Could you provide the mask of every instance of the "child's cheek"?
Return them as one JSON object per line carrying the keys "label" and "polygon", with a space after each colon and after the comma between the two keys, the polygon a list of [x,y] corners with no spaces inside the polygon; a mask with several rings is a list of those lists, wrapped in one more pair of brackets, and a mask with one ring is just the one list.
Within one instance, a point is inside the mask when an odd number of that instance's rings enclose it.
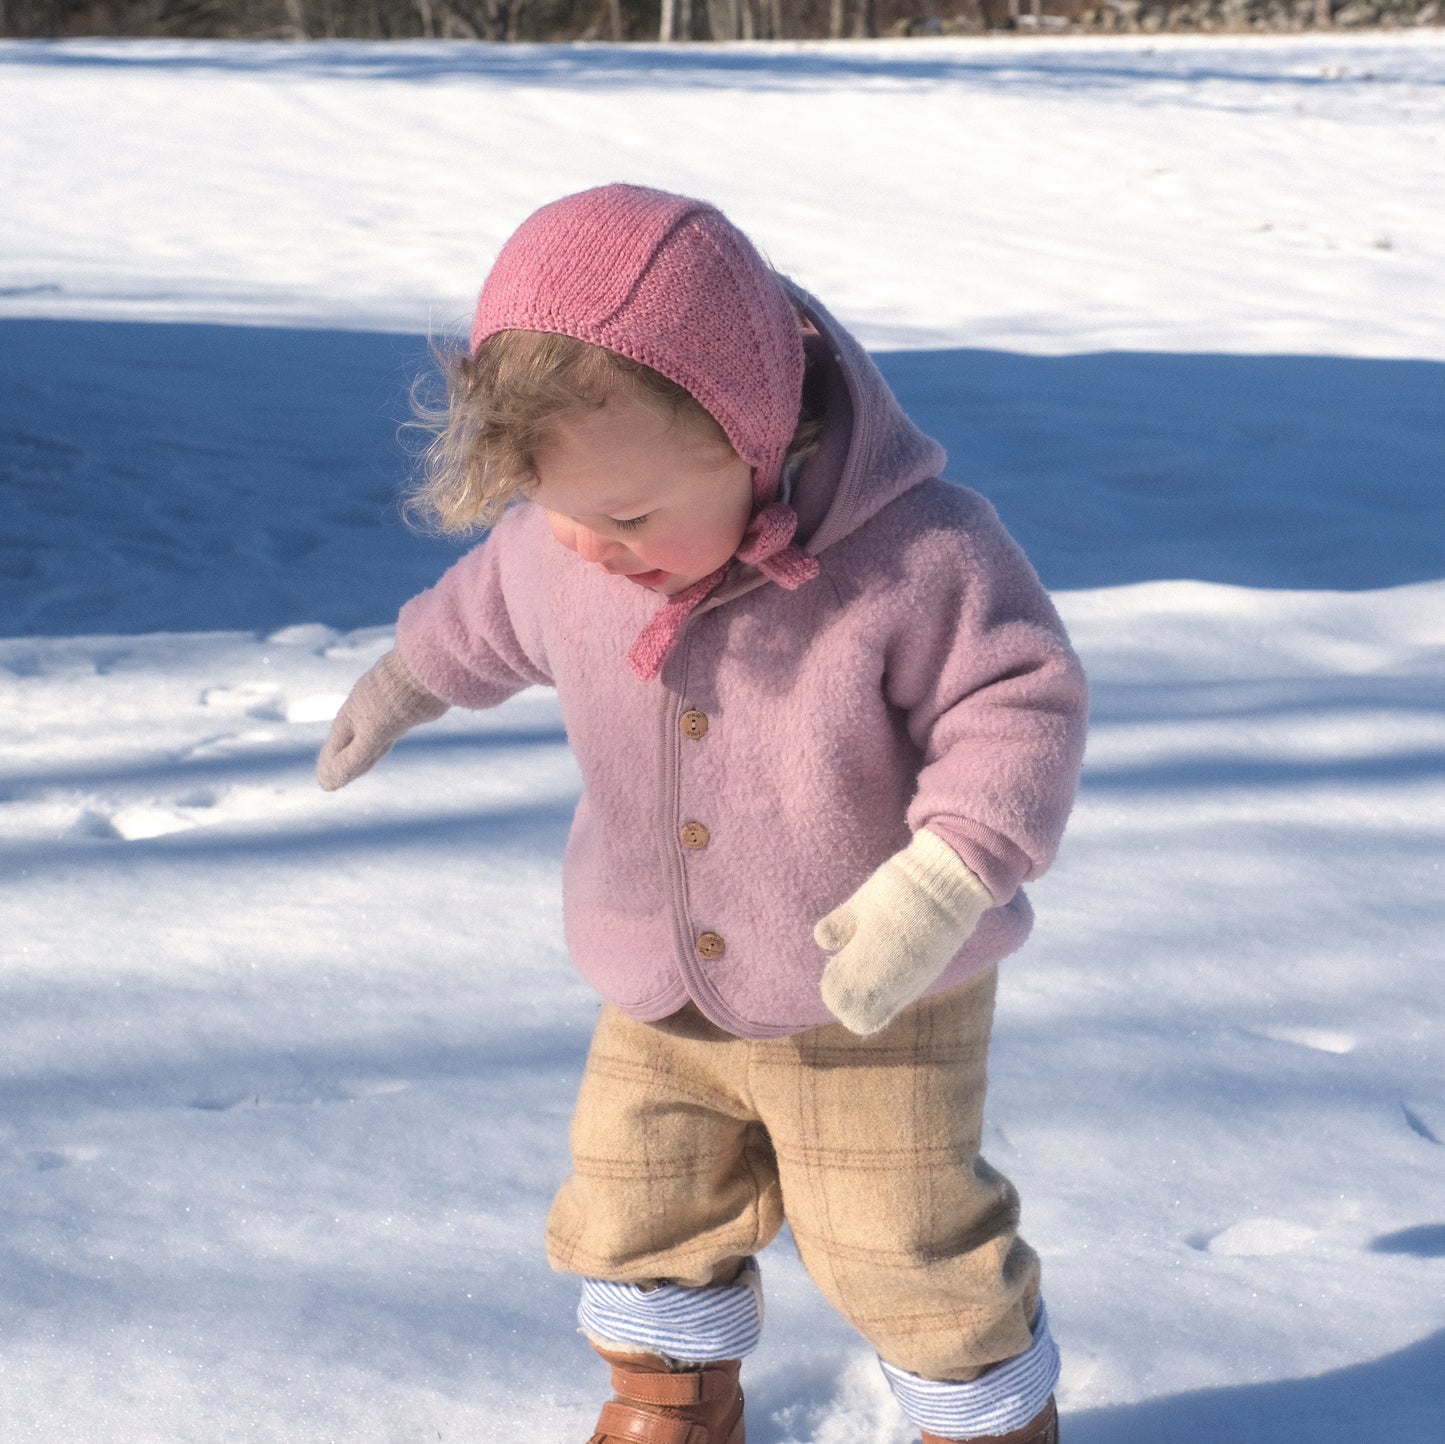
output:
{"label": "child's cheek", "polygon": [[556,540],[568,550],[577,551],[577,528],[575,523],[569,519],[552,512],[548,511],[547,516],[549,526]]}

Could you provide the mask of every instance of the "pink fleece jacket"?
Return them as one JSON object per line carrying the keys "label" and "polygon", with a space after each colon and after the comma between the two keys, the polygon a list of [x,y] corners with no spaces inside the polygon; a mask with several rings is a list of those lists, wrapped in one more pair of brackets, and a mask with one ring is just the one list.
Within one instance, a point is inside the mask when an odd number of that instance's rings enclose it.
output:
{"label": "pink fleece jacket", "polygon": [[452,704],[488,708],[532,683],[555,687],[584,782],[564,861],[564,906],[568,946],[579,969],[604,996],[637,1019],[657,1020],[692,1000],[715,1024],[744,1037],[780,1036],[833,1021],[817,990],[826,959],[811,929],[921,827],[933,829],[983,881],[997,903],[930,991],[950,989],[1016,950],[1033,918],[1021,886],[1052,861],[1073,799],[1082,753],[1087,699],[1082,672],[1037,576],[982,496],[938,479],[944,453],[910,423],[862,348],[807,294],[791,292],[821,334],[813,348],[829,382],[823,446],[802,467],[792,489],[801,549],[819,560],[821,575],[791,592],[741,563],[687,621],[656,682],[639,681],[624,661],[657,598],[584,562],[553,539],[540,509],[523,501],[510,509],[484,542],[401,610],[396,644],[422,684]]}

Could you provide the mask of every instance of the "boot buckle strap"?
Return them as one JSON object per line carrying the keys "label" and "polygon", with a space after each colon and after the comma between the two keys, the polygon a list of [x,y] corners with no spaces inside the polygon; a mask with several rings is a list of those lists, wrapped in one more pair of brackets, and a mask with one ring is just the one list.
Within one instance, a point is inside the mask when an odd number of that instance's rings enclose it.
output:
{"label": "boot buckle strap", "polygon": [[704,1388],[704,1371],[694,1370],[660,1373],[645,1373],[613,1365],[612,1370],[612,1383],[614,1391],[624,1399],[654,1405],[673,1407],[690,1407],[704,1402],[708,1391]]}
{"label": "boot buckle strap", "polygon": [[613,1400],[604,1405],[599,1417],[596,1438],[616,1441],[620,1444],[709,1444],[707,1430],[683,1418],[644,1412]]}

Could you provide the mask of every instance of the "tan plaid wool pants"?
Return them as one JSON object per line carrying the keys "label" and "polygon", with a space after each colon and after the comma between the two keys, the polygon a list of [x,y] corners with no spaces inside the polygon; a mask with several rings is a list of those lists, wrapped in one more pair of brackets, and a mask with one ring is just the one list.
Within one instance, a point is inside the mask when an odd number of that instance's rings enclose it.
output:
{"label": "tan plaid wool pants", "polygon": [[961,988],[912,1006],[875,1036],[859,1038],[837,1024],[781,1039],[741,1040],[711,1025],[692,1007],[658,1023],[639,1023],[607,1004],[600,1019],[582,1082],[571,1136],[574,1170],[555,1198],[548,1225],[548,1254],[554,1269],[621,1283],[704,1285],[731,1282],[743,1259],[766,1247],[787,1219],[805,1267],[822,1292],[890,1364],[932,1380],[965,1380],[1027,1348],[1038,1295],[1038,1256],[1017,1236],[1018,1198],[1011,1184],[978,1155],[996,977],[992,970]]}

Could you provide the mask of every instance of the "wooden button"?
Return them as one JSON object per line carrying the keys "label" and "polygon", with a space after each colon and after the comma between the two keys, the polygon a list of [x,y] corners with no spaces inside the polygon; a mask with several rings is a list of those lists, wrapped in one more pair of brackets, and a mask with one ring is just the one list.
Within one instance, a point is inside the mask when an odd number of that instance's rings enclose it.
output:
{"label": "wooden button", "polygon": [[709,832],[705,825],[698,822],[690,822],[682,826],[679,835],[684,846],[692,850],[702,850],[708,845],[710,838]]}
{"label": "wooden button", "polygon": [[716,959],[723,955],[726,947],[724,939],[719,935],[711,931],[702,933],[697,939],[695,946],[699,955],[705,959]]}
{"label": "wooden button", "polygon": [[706,734],[709,725],[707,716],[699,710],[691,709],[684,713],[680,719],[680,728],[684,736],[694,740],[700,739]]}

